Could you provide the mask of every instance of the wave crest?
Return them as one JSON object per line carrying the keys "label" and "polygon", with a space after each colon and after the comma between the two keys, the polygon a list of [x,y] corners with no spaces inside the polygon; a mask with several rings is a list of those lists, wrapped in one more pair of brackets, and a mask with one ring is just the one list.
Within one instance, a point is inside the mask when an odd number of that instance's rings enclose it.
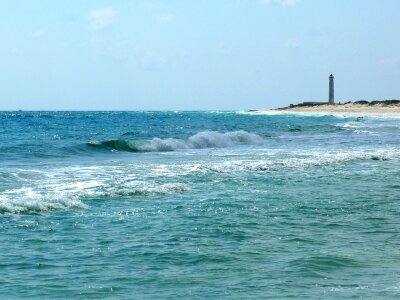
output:
{"label": "wave crest", "polygon": [[95,193],[96,196],[101,197],[118,197],[141,196],[151,196],[171,194],[185,192],[191,189],[185,184],[179,183],[168,183],[162,184],[157,186],[147,185],[139,187],[126,188],[111,190],[104,192]]}
{"label": "wave crest", "polygon": [[354,161],[385,161],[399,159],[400,155],[398,149],[384,149],[386,150],[364,151],[334,152],[329,152],[325,153],[316,151],[314,152],[302,152],[292,153],[280,152],[266,156],[260,159],[251,159],[225,160],[201,163],[183,164],[175,164],[173,169],[168,165],[159,165],[152,169],[156,176],[184,176],[198,173],[205,174],[210,172],[223,173],[248,172],[270,172],[293,169],[300,169],[317,167],[332,166]]}
{"label": "wave crest", "polygon": [[62,188],[58,188],[51,184],[40,187],[21,188],[5,191],[0,196],[0,214],[7,213],[15,214],[28,213],[37,213],[60,209],[65,209],[78,208],[82,209],[88,207],[82,200],[89,198],[105,198],[109,197],[113,198],[130,197],[149,197],[153,196],[180,193],[190,190],[188,185],[181,183],[170,183],[160,184],[140,182],[133,185],[126,184],[110,185],[96,181],[90,181],[81,183],[71,182]]}
{"label": "wave crest", "polygon": [[11,213],[15,214],[22,213],[27,213],[42,212],[57,209],[80,208],[86,208],[87,206],[80,200],[78,196],[70,193],[54,193],[50,192],[46,193],[40,193],[30,188],[22,188],[20,189],[12,190],[0,195],[0,213]]}
{"label": "wave crest", "polygon": [[96,147],[106,147],[117,151],[138,152],[163,152],[190,149],[222,148],[231,147],[241,145],[251,145],[263,143],[264,139],[260,136],[256,134],[243,131],[238,131],[222,133],[213,131],[204,131],[195,134],[186,140],[184,140],[173,138],[167,138],[163,139],[159,138],[154,138],[147,141],[123,140],[112,140],[101,142],[94,142],[88,143],[89,146]]}

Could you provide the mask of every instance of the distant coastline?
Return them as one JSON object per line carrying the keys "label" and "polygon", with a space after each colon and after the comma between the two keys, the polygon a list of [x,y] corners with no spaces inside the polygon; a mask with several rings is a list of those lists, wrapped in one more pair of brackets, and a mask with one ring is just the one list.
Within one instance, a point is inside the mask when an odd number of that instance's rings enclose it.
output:
{"label": "distant coastline", "polygon": [[400,115],[400,100],[389,100],[369,101],[361,100],[353,102],[348,102],[341,104],[334,104],[311,102],[307,102],[295,105],[291,104],[290,106],[281,108],[271,109],[267,109],[253,110],[259,112],[275,112],[279,111],[286,112],[313,113],[338,113],[361,114],[386,115]]}

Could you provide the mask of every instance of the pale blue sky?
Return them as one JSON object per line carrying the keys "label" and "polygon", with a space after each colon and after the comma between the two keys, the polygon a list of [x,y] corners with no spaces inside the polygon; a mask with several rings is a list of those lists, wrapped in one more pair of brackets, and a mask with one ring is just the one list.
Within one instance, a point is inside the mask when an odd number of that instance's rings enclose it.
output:
{"label": "pale blue sky", "polygon": [[301,101],[326,101],[328,96],[328,77],[331,72],[335,74],[336,99],[340,101],[400,98],[400,1],[396,0],[172,0],[165,1],[149,0],[68,1],[41,0],[0,0],[0,110],[185,110],[236,110],[284,106]]}

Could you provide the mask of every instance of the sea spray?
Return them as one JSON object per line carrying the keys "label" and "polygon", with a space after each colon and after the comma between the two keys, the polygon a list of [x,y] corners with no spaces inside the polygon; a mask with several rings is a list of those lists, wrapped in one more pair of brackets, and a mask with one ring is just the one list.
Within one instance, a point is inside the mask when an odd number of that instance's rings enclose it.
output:
{"label": "sea spray", "polygon": [[254,133],[250,133],[245,131],[236,131],[223,133],[212,131],[203,131],[191,136],[186,140],[173,138],[155,138],[146,141],[128,140],[112,140],[101,142],[97,142],[93,141],[88,144],[90,146],[105,146],[118,151],[137,152],[159,152],[174,151],[188,149],[224,148],[242,145],[252,145],[259,144],[264,142],[264,138]]}
{"label": "sea spray", "polygon": [[71,189],[72,184],[68,187],[63,189],[61,188],[56,189],[51,185],[44,185],[40,187],[35,187],[7,190],[0,195],[0,213],[14,213],[12,214],[39,212],[44,212],[58,209],[89,208],[84,199],[93,198],[103,199],[112,197],[114,199],[122,197],[147,197],[185,192],[191,190],[188,185],[180,183],[172,183],[160,184],[144,183],[133,186],[98,186],[97,188],[77,189]]}
{"label": "sea spray", "polygon": [[327,152],[312,151],[308,152],[283,152],[265,153],[256,158],[250,158],[245,156],[240,159],[233,157],[229,159],[211,161],[199,163],[188,163],[169,165],[161,164],[153,167],[152,174],[156,176],[184,176],[192,174],[223,173],[254,172],[258,173],[271,172],[286,170],[301,170],[309,168],[327,167],[329,166],[333,167],[340,164],[358,161],[384,161],[398,159],[400,158],[400,153],[396,148],[383,150],[373,151],[363,151],[357,150],[353,151]]}
{"label": "sea spray", "polygon": [[56,193],[52,192],[42,192],[38,191],[33,188],[22,188],[20,189],[12,190],[4,192],[0,195],[0,213],[22,213],[43,212],[56,209],[60,209],[83,208],[87,207],[79,198],[75,193],[61,192]]}

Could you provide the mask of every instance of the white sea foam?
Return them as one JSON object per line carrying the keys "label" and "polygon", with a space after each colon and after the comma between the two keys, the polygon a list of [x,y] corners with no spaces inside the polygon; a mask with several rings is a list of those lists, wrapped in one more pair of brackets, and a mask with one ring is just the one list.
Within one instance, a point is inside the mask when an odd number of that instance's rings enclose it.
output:
{"label": "white sea foam", "polygon": [[341,124],[337,124],[336,127],[338,127],[344,130],[350,131],[355,133],[358,134],[374,134],[374,132],[373,131],[365,130],[366,128],[370,128],[363,123],[355,122],[349,122],[347,123]]}
{"label": "white sea foam", "polygon": [[292,111],[280,110],[282,111],[276,110],[256,110],[254,111],[237,111],[236,114],[257,115],[265,115],[269,116],[278,115],[290,115],[294,116],[315,117],[319,117],[330,116],[338,118],[352,118],[363,117],[383,119],[400,119],[400,115],[383,114],[375,113],[355,113],[345,112],[347,113],[341,112],[304,112]]}
{"label": "white sea foam", "polygon": [[[145,178],[143,166],[131,166],[133,172],[127,171],[130,166],[117,166],[112,166],[72,167],[41,171],[48,176],[26,178],[18,182],[18,187],[10,189],[3,190],[0,195],[0,213],[20,213],[43,212],[56,209],[83,208],[87,208],[86,200],[90,198],[99,198],[110,197],[114,198],[123,197],[149,197],[159,195],[178,193],[184,192],[190,190],[189,186],[180,182],[159,183]],[[25,174],[31,174],[30,170],[23,171],[18,171]],[[141,180],[136,179],[140,176]]]}
{"label": "white sea foam", "polygon": [[244,155],[220,157],[204,156],[195,161],[167,163],[141,162],[126,162],[120,163],[114,162],[108,165],[86,166],[74,166],[62,168],[45,168],[35,171],[18,169],[15,186],[2,191],[0,195],[0,213],[22,213],[44,211],[56,209],[83,208],[87,207],[87,199],[103,198],[136,197],[149,197],[160,195],[179,193],[188,191],[191,187],[185,182],[190,182],[190,176],[211,176],[215,173],[233,174],[239,172],[274,172],[284,170],[302,170],[316,167],[341,165],[339,164],[360,160],[395,160],[400,158],[400,151],[396,148],[387,148],[383,149],[370,149],[342,151],[284,151],[277,150],[269,151],[255,155]]}
{"label": "white sea foam", "polygon": [[205,174],[211,172],[223,173],[242,172],[260,172],[277,171],[287,169],[295,169],[333,165],[358,160],[391,160],[400,158],[400,153],[398,149],[387,149],[383,150],[366,151],[330,152],[324,152],[316,151],[289,153],[285,152],[277,152],[262,158],[263,159],[247,158],[230,160],[197,163],[166,165],[160,165],[156,166],[152,169],[152,173],[156,176],[181,176],[192,175],[198,173]]}
{"label": "white sea foam", "polygon": [[333,116],[341,118],[345,117],[349,117],[345,114],[334,113],[314,112],[297,112],[281,110],[255,110],[253,111],[239,111],[235,112],[238,114],[253,115],[260,115],[273,116],[277,115],[279,116],[284,115],[301,116],[314,117]]}
{"label": "white sea foam", "polygon": [[100,192],[95,192],[92,196],[102,197],[135,196],[151,196],[169,194],[184,192],[190,190],[190,188],[188,185],[180,183],[168,183],[166,184],[157,185],[149,184],[145,184],[141,186],[132,187],[116,188],[112,188],[106,191]]}
{"label": "white sea foam", "polygon": [[359,128],[363,126],[359,124],[361,123],[352,122],[350,122],[348,123],[336,125],[342,128],[348,128],[352,129],[355,128]]}
{"label": "white sea foam", "polygon": [[62,193],[53,191],[43,192],[38,191],[33,188],[22,188],[18,189],[15,189],[4,192],[0,195],[0,213],[16,213],[33,212],[46,211],[54,209],[79,208],[85,208],[86,206],[78,197],[76,194],[66,192]]}
{"label": "white sea foam", "polygon": [[387,134],[388,130],[398,130],[400,127],[399,119],[388,118],[384,120],[382,119],[378,120],[373,118],[364,118],[358,121],[353,121],[342,123],[335,124],[337,125],[335,126],[344,130],[351,131],[357,133],[381,134]]}
{"label": "white sea foam", "polygon": [[171,151],[187,149],[223,148],[239,145],[250,145],[262,143],[265,140],[260,136],[256,134],[243,131],[238,131],[222,133],[213,131],[203,131],[192,136],[187,140],[183,140],[171,138],[164,139],[156,138],[139,145],[133,142],[128,143],[130,146],[140,151],[149,152]]}

